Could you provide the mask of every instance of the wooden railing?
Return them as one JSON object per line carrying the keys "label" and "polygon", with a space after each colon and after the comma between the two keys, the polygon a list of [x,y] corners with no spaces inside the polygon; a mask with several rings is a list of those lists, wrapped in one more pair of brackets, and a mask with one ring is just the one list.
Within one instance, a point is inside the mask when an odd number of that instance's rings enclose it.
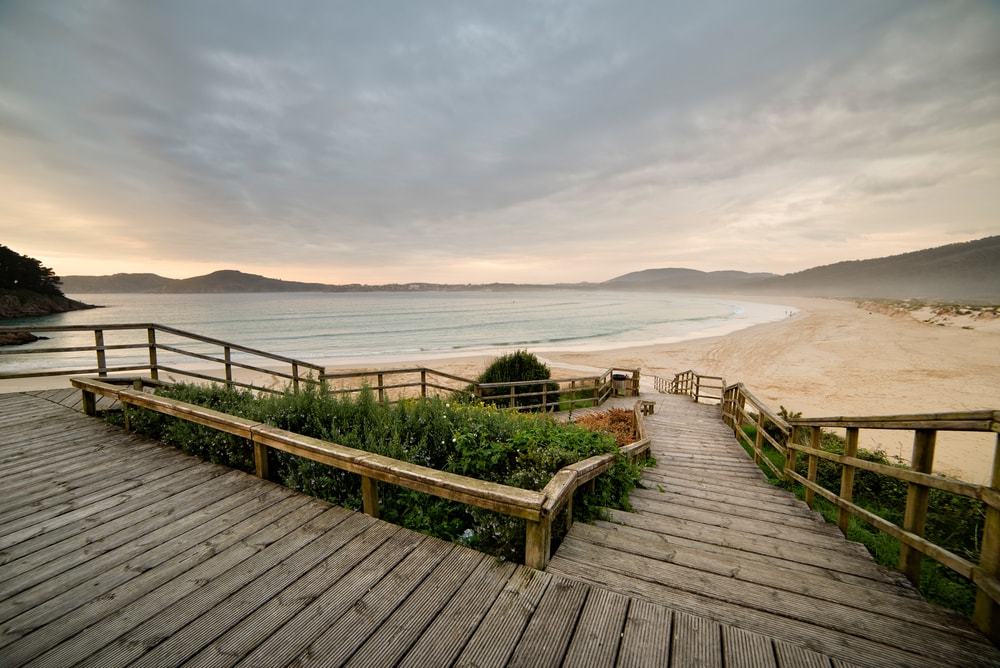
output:
{"label": "wooden railing", "polygon": [[[705,375],[692,370],[677,373],[667,386],[665,393],[676,394],[685,394],[691,396],[696,403],[703,399],[721,402],[726,385],[724,378],[717,376]],[[657,388],[661,393],[665,390]]]}
{"label": "wooden railing", "polygon": [[[922,555],[930,558],[973,582],[978,589],[974,620],[978,627],[995,642],[1000,642],[1000,432],[1000,411],[991,410],[948,413],[858,417],[782,418],[755,396],[741,382],[726,387],[721,407],[723,419],[750,448],[756,462],[764,464],[778,477],[803,486],[806,503],[812,508],[817,494],[838,508],[838,526],[846,535],[851,516],[856,517],[900,542],[899,569],[914,583],[918,583]],[[924,538],[924,531],[931,488],[975,499],[984,503],[986,513],[978,565]],[[988,485],[974,484],[934,474],[933,469],[936,436],[939,431],[986,432],[997,433],[993,456],[992,474]],[[902,527],[852,502],[855,472],[859,469],[890,477],[908,483],[907,496]],[[861,429],[914,431],[910,469],[869,461],[857,457]],[[842,466],[839,492],[828,490],[816,481],[820,458]],[[846,429],[844,455],[821,449],[822,428]],[[765,441],[785,457],[780,470],[765,454]],[[805,477],[795,470],[799,455],[808,457]],[[804,431],[810,436],[808,444],[799,443],[798,435]],[[744,428],[750,424],[756,429],[752,440]]]}
{"label": "wooden railing", "polygon": [[[132,387],[119,387],[101,379],[73,377],[70,383],[82,391],[85,413],[96,416],[96,395],[117,399],[124,407],[133,406],[179,418],[246,439],[253,449],[256,475],[268,479],[268,449],[272,448],[359,475],[361,479],[363,512],[375,517],[379,515],[378,482],[392,484],[437,497],[475,506],[525,520],[526,524],[525,565],[542,570],[548,562],[551,550],[552,523],[561,511],[567,510],[567,524],[572,523],[572,498],[578,487],[591,481],[613,466],[617,453],[606,453],[572,464],[558,471],[541,491],[528,490],[454,474],[302,435],[257,422],[142,391],[145,382],[139,378]],[[637,403],[633,411],[639,436],[638,440],[619,449],[620,453],[630,458],[636,458],[648,452],[650,444]]]}
{"label": "wooden railing", "polygon": [[[410,396],[468,391],[485,402],[526,411],[556,411],[598,405],[614,394],[639,396],[640,369],[608,369],[598,375],[534,381],[485,383],[425,367],[378,369],[370,371],[328,371],[321,365],[154,323],[21,327],[0,327],[0,333],[15,332],[41,333],[64,332],[93,332],[94,345],[48,346],[0,350],[0,355],[48,355],[53,358],[72,353],[94,353],[95,366],[54,367],[42,365],[29,371],[0,372],[0,380],[93,374],[103,377],[127,372],[144,371],[155,381],[163,373],[260,391],[279,393],[289,386],[295,392],[304,383],[330,382],[333,393],[359,393],[365,386],[377,393],[379,400],[389,401]],[[221,366],[217,374],[165,363],[163,352],[184,359],[198,360]],[[284,387],[267,386],[234,378],[234,370],[244,370],[267,376]],[[142,361],[116,364],[109,362],[109,352],[143,350]],[[107,343],[104,336],[109,332],[132,334],[132,341]],[[193,342],[211,347],[216,350],[192,350],[184,344]],[[269,363],[277,363],[288,370],[262,367]],[[242,354],[246,360],[233,359],[233,352]],[[615,375],[627,377],[623,380],[616,380]]]}
{"label": "wooden railing", "polygon": [[[25,372],[0,373],[0,380],[90,374],[106,377],[110,374],[145,370],[153,380],[158,380],[161,373],[165,373],[217,382],[258,391],[279,392],[284,390],[234,380],[233,369],[242,369],[269,376],[291,386],[297,392],[301,383],[318,383],[318,379],[308,375],[314,371],[317,376],[323,372],[323,367],[309,362],[268,352],[155,323],[20,327],[0,327],[0,333],[15,332],[42,333],[69,332],[93,332],[94,344],[79,346],[45,346],[34,348],[0,349],[0,355],[46,355],[56,356],[67,353],[94,352],[96,365],[82,368],[40,368]],[[160,352],[220,365],[220,374],[198,372],[163,363]],[[143,361],[139,363],[121,364],[108,363],[108,352],[126,350],[144,350]],[[105,341],[107,332],[139,334],[140,341],[110,344]],[[193,342],[208,345],[216,350],[213,354],[191,350],[182,346]],[[287,372],[279,369],[265,368],[259,364],[275,362],[288,368]],[[232,359],[234,352],[242,353],[244,357],[257,363]]]}

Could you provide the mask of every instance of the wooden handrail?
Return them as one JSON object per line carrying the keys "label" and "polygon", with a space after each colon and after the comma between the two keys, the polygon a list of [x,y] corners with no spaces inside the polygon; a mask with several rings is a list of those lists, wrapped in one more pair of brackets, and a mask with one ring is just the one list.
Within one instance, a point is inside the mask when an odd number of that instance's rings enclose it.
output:
{"label": "wooden handrail", "polygon": [[[272,448],[359,475],[362,482],[363,510],[369,514],[378,517],[378,499],[375,481],[392,484],[424,493],[526,520],[525,565],[541,569],[547,564],[551,550],[551,522],[561,509],[571,504],[572,495],[579,486],[611,468],[618,454],[607,453],[567,466],[557,472],[541,492],[476,479],[431,468],[310,437],[185,402],[114,385],[102,379],[75,377],[70,382],[82,392],[85,413],[96,416],[96,395],[112,397],[124,404],[158,412],[247,439],[253,448],[256,474],[263,478],[269,477],[267,448]],[[633,459],[649,451],[649,439],[645,436],[619,450],[622,455]],[[637,402],[634,412],[638,433],[645,433]]]}
{"label": "wooden handrail", "polygon": [[[93,331],[96,342],[91,346],[72,346],[0,351],[1,355],[34,354],[55,354],[69,352],[96,352],[97,368],[77,368],[8,373],[0,373],[0,380],[42,377],[68,376],[96,373],[103,377],[110,373],[147,369],[154,380],[161,370],[185,376],[267,391],[274,390],[232,381],[232,368],[237,367],[289,380],[296,391],[301,382],[310,382],[309,378],[301,375],[301,369],[308,369],[322,373],[325,367],[310,362],[269,352],[156,323],[113,323],[109,324],[32,326],[0,326],[0,333],[23,332],[74,332]],[[161,350],[223,365],[225,376],[221,377],[174,368],[169,368],[159,363],[157,353]],[[157,342],[156,332],[222,347],[224,357],[220,358]],[[106,351],[144,349],[148,350],[148,364],[108,365]],[[230,353],[234,350],[290,365],[290,373],[269,369],[232,360]],[[145,343],[105,344],[104,333],[108,331],[140,331],[146,333]]]}
{"label": "wooden handrail", "polygon": [[[786,419],[776,414],[740,382],[726,387],[721,407],[723,419],[752,451],[754,460],[784,480],[803,485],[807,505],[814,506],[816,494],[838,507],[838,525],[846,535],[851,517],[856,517],[900,541],[899,569],[916,583],[920,576],[921,555],[931,558],[973,582],[978,589],[974,622],[996,642],[1000,640],[1000,411],[988,410],[873,416],[799,417]],[[928,509],[928,492],[932,489],[976,499],[985,504],[986,513],[979,565],[927,540],[923,535]],[[989,485],[980,485],[932,474],[935,438],[937,431],[998,432],[994,453],[993,475]],[[890,477],[908,483],[907,499],[902,526],[896,525],[853,502],[854,474],[858,469]],[[915,431],[911,468],[887,465],[860,459],[857,455],[860,429],[887,429]],[[827,489],[816,482],[819,459],[841,465],[841,481],[839,494]],[[844,455],[828,452],[820,447],[823,427],[846,429],[847,437]],[[762,447],[765,440],[786,457],[780,469],[766,457]],[[685,390],[693,372],[676,376],[670,387]],[[795,471],[798,455],[808,457],[806,476]],[[811,434],[808,445],[796,441],[795,432],[802,430]],[[778,428],[779,438],[775,439],[767,430],[768,423]],[[746,425],[755,427],[756,437],[751,439],[745,431]]]}
{"label": "wooden handrail", "polygon": [[901,429],[905,430],[926,429],[957,431],[986,431],[1000,432],[1000,411],[986,410],[973,411],[880,416],[794,418],[787,422],[798,427],[828,427],[882,429]]}

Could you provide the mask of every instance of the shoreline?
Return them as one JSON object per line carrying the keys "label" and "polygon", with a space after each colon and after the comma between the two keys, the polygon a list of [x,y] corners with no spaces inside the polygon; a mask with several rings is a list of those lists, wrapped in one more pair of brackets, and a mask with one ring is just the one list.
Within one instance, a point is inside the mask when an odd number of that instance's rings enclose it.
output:
{"label": "shoreline", "polygon": [[[793,316],[753,325],[726,333],[676,341],[594,350],[562,350],[536,346],[527,347],[552,367],[554,377],[570,377],[613,367],[642,369],[645,378],[655,374],[667,378],[687,369],[725,377],[728,383],[741,381],[776,411],[780,405],[809,417],[828,415],[868,415],[937,412],[953,410],[1000,409],[1000,335],[996,328],[966,329],[964,325],[921,321],[904,311],[868,308],[865,303],[823,298],[787,297],[739,297],[740,301],[785,305],[796,310]],[[934,471],[979,483],[985,482],[991,469],[996,435],[940,432]],[[327,360],[330,370],[355,370],[423,365],[465,377],[476,377],[496,353],[460,353],[452,355],[404,355],[391,362]],[[883,450],[891,457],[909,458],[913,433],[863,430],[861,448]],[[67,386],[66,377],[0,381],[0,392]],[[196,362],[188,370],[212,368],[206,363]]]}

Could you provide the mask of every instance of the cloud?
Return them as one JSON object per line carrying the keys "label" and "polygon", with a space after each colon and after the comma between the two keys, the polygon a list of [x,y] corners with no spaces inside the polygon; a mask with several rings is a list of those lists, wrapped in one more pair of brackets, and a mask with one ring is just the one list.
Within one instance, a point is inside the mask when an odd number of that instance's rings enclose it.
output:
{"label": "cloud", "polygon": [[[568,280],[602,278],[647,264],[791,271],[813,264],[996,233],[1000,165],[1000,13],[993,5],[893,3],[792,4],[550,3],[517,7],[490,3],[366,3],[345,8],[324,3],[158,4],[107,2],[62,6],[23,2],[0,7],[0,217],[9,245],[53,261],[64,274],[98,264],[114,272],[147,264],[281,269],[287,277],[320,280]],[[957,215],[933,220],[927,213],[950,204]],[[774,252],[779,244],[795,245],[795,252]]]}

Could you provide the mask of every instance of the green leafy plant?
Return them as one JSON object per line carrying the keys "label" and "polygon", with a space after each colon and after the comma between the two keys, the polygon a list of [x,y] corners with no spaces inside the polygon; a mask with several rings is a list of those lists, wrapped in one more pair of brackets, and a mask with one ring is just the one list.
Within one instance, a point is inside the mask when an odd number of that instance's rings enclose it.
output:
{"label": "green leafy plant", "polygon": [[[573,518],[584,521],[598,517],[602,506],[628,509],[628,495],[638,482],[642,463],[631,463],[621,456],[612,436],[533,414],[523,414],[490,406],[461,404],[434,398],[406,400],[395,404],[380,402],[367,387],[355,396],[332,394],[322,387],[307,386],[299,393],[257,397],[251,392],[214,386],[174,385],[158,389],[158,394],[310,436],[448,472],[532,490],[541,490],[561,467],[598,454],[617,453],[613,468],[596,479],[593,491],[576,493]],[[380,485],[380,506],[383,519],[448,540],[457,541],[507,559],[521,560],[524,546],[524,521],[390,485]],[[131,428],[208,460],[246,471],[253,471],[252,447],[243,439],[162,414],[134,408],[129,410]],[[347,508],[360,508],[360,481],[356,475],[271,449],[269,467],[276,482]]]}
{"label": "green leafy plant", "polygon": [[[533,354],[523,350],[497,357],[477,378],[478,383],[504,383],[530,381],[548,381],[551,376],[550,369]],[[542,392],[546,390],[545,403],[559,404],[558,383],[543,383],[522,385],[511,388],[481,388],[480,397],[483,403],[493,405],[523,407],[542,403]]]}

